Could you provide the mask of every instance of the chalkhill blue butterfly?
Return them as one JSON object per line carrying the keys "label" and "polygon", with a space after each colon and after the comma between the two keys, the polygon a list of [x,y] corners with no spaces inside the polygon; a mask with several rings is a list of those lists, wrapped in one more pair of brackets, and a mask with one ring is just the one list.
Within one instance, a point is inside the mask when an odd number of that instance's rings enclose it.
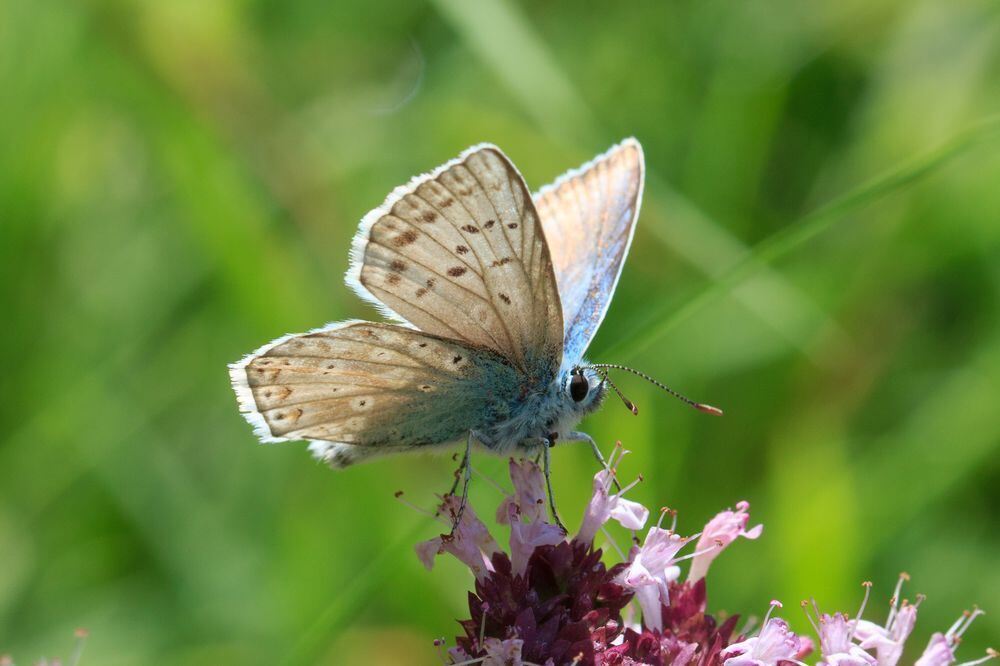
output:
{"label": "chalkhill blue butterfly", "polygon": [[[573,427],[601,404],[609,387],[636,413],[608,376],[609,369],[629,370],[670,391],[653,379],[623,366],[586,363],[582,357],[606,314],[633,236],[644,186],[644,159],[640,143],[629,138],[579,168],[570,171],[532,197],[519,171],[495,145],[482,144],[392,192],[383,204],[363,217],[353,243],[347,284],[396,323],[337,322],[304,334],[282,336],[229,367],[240,409],[263,442],[309,440],[312,454],[336,469],[382,455],[465,443],[464,476],[466,487],[470,476],[469,456],[474,442],[495,454],[542,453],[548,479],[550,446],[557,440],[589,442],[598,460],[604,461],[593,439]],[[678,397],[706,412],[721,413],[717,409]]]}

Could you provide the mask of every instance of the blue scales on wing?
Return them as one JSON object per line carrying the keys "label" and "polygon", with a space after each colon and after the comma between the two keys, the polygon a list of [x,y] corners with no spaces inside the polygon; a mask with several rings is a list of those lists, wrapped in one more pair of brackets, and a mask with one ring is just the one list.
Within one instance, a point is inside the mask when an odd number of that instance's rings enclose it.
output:
{"label": "blue scales on wing", "polygon": [[632,238],[641,202],[644,177],[644,161],[641,147],[635,139],[627,139],[595,159],[567,173],[535,195],[535,204],[541,219],[556,273],[565,327],[565,357],[571,366],[581,359],[603,320],[617,284]]}

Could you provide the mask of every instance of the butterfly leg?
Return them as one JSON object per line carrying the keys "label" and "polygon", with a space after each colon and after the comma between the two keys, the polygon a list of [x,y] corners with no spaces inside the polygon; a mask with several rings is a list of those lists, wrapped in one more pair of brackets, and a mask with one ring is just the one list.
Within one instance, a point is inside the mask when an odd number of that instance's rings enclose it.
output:
{"label": "butterfly leg", "polygon": [[544,467],[543,468],[550,508],[554,522],[565,532],[568,532],[560,519],[557,511],[550,479],[551,461],[550,452],[553,442],[548,438],[542,438]]}
{"label": "butterfly leg", "polygon": [[454,480],[447,495],[454,495],[458,488],[460,482],[464,477],[464,472],[469,463],[471,444],[471,430],[470,433],[470,441],[468,442],[459,467],[454,471]]}
{"label": "butterfly leg", "polygon": [[467,504],[469,485],[472,477],[471,458],[471,452],[474,433],[470,430],[462,462],[455,474],[455,479],[448,495],[454,496],[458,488],[459,483],[461,478],[462,486],[462,494],[459,508],[453,517],[452,524],[452,534],[458,526]]}
{"label": "butterfly leg", "polygon": [[617,478],[609,467],[597,443],[589,434],[578,431],[572,431],[563,436],[565,440],[572,441],[588,442],[595,457],[599,463],[612,477],[616,490],[620,491],[622,488]]}

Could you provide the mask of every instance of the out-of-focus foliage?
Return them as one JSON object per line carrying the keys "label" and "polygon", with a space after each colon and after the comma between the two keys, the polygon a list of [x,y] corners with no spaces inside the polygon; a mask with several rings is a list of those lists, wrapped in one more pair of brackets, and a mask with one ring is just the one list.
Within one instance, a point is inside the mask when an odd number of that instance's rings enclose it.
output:
{"label": "out-of-focus foliage", "polygon": [[[616,299],[590,355],[595,360],[630,363],[727,412],[722,420],[705,417],[625,376],[620,383],[642,409],[637,419],[612,401],[584,425],[607,447],[619,438],[634,452],[622,473],[645,473],[635,499],[679,508],[681,528],[693,532],[720,507],[747,498],[766,530],[760,542],[739,544],[716,565],[711,596],[716,609],[761,613],[775,596],[801,627],[796,601],[814,595],[825,609],[855,609],[866,578],[885,601],[900,569],[912,573],[911,592],[927,592],[913,650],[974,601],[992,611],[967,634],[963,657],[974,658],[1000,631],[1000,455],[1000,141],[988,120],[1000,107],[1000,14],[995,0],[598,3],[430,2],[125,1],[31,2],[0,2],[0,296],[4,311],[0,459],[0,648],[24,659],[69,649],[73,626],[91,630],[85,661],[96,664],[435,663],[431,637],[455,634],[469,578],[456,563],[423,572],[411,548],[436,528],[391,498],[397,488],[425,507],[447,484],[453,463],[445,457],[392,458],[337,474],[313,464],[300,445],[259,447],[236,409],[224,365],[273,337],[339,319],[377,316],[341,284],[356,222],[393,187],[479,141],[496,141],[515,160],[534,189],[628,134],[642,140],[650,170],[642,216]],[[595,467],[585,446],[554,451],[556,495],[571,526],[579,519]],[[497,491],[479,481],[472,502],[493,507]],[[818,221],[809,214],[844,195],[851,197]],[[482,472],[498,477],[503,461],[479,459]]]}

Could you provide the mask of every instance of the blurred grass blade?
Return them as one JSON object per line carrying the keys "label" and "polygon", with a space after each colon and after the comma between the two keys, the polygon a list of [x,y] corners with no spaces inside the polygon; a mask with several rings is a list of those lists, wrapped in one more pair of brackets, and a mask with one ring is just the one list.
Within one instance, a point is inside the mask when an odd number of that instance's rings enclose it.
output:
{"label": "blurred grass blade", "polygon": [[[907,417],[897,427],[876,439],[860,453],[855,468],[865,472],[857,475],[858,491],[862,505],[866,507],[861,533],[869,536],[863,543],[863,557],[871,557],[921,517],[946,500],[949,491],[995,462],[1000,444],[1000,414],[996,408],[996,397],[1000,384],[1000,331],[995,330],[990,341],[982,346],[966,364],[944,376],[922,402],[913,404]],[[899,480],[893,486],[893,492],[885,492],[885,484],[888,479]]]}
{"label": "blurred grass blade", "polygon": [[[454,0],[435,0],[435,4],[470,49],[492,69],[547,136],[558,137],[566,144],[604,149],[609,140],[569,77],[563,73],[543,41],[531,27],[517,6],[504,0],[487,0],[473,4]],[[652,231],[656,238],[702,272],[714,276],[717,266],[729,265],[742,259],[750,250],[723,226],[708,216],[671,186],[647,170],[647,197],[646,209],[667,210],[672,214],[670,224],[663,218],[647,218],[639,228]],[[734,295],[748,309],[795,348],[805,352],[807,342],[819,328],[832,329],[833,325],[826,314],[797,288],[780,275],[763,273],[756,282]]]}
{"label": "blurred grass blade", "polygon": [[586,105],[517,6],[505,0],[483,0],[471,3],[460,0],[435,0],[434,4],[459,34],[465,45],[495,71],[510,91],[546,132],[576,140],[593,135],[595,122]]}
{"label": "blurred grass blade", "polygon": [[824,231],[834,223],[850,213],[900,190],[946,166],[950,161],[991,138],[1000,128],[1000,115],[982,121],[938,148],[898,168],[872,180],[853,191],[841,196],[802,218],[798,222],[766,239],[756,246],[751,256],[740,265],[733,268],[727,275],[728,280],[737,280],[767,263],[786,255]]}
{"label": "blurred grass blade", "polygon": [[847,216],[936,172],[961,155],[993,138],[1000,129],[1000,116],[994,116],[984,120],[940,147],[898,168],[879,176],[856,189],[833,200],[758,244],[747,257],[722,273],[713,283],[677,310],[668,313],[663,306],[647,318],[647,324],[629,327],[630,334],[622,335],[606,353],[610,356],[639,353],[676,326],[719,298],[729,293],[739,284],[766,267],[771,262],[788,255]]}
{"label": "blurred grass blade", "polygon": [[380,585],[388,581],[387,571],[397,565],[401,550],[411,551],[410,546],[418,541],[421,535],[427,533],[431,518],[416,521],[411,528],[393,543],[387,546],[356,575],[351,575],[337,596],[297,640],[290,654],[282,663],[286,666],[303,666],[317,663],[324,650],[338,633],[337,628],[352,625],[351,618],[357,615],[359,609],[368,604]]}

